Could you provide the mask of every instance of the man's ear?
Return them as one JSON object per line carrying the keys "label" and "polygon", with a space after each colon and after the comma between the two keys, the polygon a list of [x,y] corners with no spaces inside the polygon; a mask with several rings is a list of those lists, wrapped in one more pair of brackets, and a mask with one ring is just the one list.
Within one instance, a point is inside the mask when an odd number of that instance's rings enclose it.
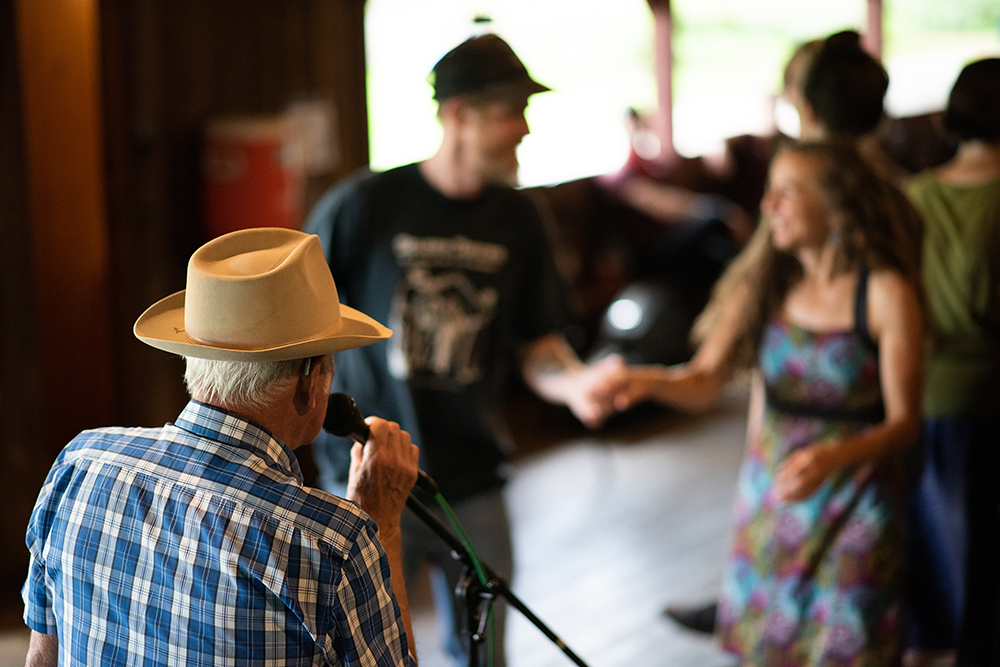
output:
{"label": "man's ear", "polygon": [[460,123],[465,122],[473,108],[467,99],[461,95],[457,95],[441,102],[439,108],[439,116],[443,122]]}
{"label": "man's ear", "polygon": [[326,401],[326,396],[320,396],[326,392],[323,380],[322,364],[324,359],[322,355],[305,360],[302,373],[297,378],[294,398],[297,409],[303,413],[314,408],[320,400]]}

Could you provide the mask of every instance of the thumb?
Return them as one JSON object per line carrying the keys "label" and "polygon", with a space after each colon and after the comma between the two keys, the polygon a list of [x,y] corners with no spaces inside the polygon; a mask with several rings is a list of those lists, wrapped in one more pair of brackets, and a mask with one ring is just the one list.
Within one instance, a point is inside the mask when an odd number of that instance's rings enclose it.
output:
{"label": "thumb", "polygon": [[361,467],[363,459],[364,447],[359,443],[354,443],[350,451],[350,455],[351,459],[350,464],[350,475],[356,475]]}

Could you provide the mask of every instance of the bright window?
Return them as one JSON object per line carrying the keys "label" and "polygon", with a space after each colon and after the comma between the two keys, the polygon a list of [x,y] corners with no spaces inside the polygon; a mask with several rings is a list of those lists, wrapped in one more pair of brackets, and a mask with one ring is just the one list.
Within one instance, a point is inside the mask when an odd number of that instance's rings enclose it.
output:
{"label": "bright window", "polygon": [[[646,113],[656,111],[653,17],[646,0],[368,0],[366,21],[371,159],[373,168],[383,169],[426,158],[436,149],[441,136],[426,75],[443,53],[476,32],[495,31],[510,43],[534,77],[554,90],[533,97],[526,116],[532,131],[520,147],[521,181],[525,186],[551,183],[616,171],[626,158],[625,112],[630,106]],[[773,98],[780,90],[782,68],[794,47],[800,42],[846,28],[865,30],[866,0],[674,0],[674,137],[679,152],[689,155],[717,152],[725,136],[772,131]],[[962,64],[978,57],[1000,54],[1000,4],[993,0],[885,0],[885,58],[892,82],[887,104],[891,114],[910,115],[940,108]],[[490,24],[473,23],[475,16],[491,16]]]}
{"label": "bright window", "polygon": [[890,76],[890,86],[887,98],[887,111],[894,116],[916,115],[942,109],[946,104],[949,91],[962,67],[969,62],[986,57],[1000,57],[1000,3],[995,0],[897,0],[886,3],[884,21],[886,36],[885,60]]}
{"label": "bright window", "polygon": [[[626,157],[625,113],[629,105],[649,108],[656,104],[652,17],[645,0],[496,0],[488,3],[457,0],[367,0],[366,35],[368,50],[371,159],[374,168],[384,168],[428,157],[436,148],[441,137],[426,75],[444,53],[474,33],[489,30],[502,36],[522,59],[533,77],[554,91],[533,96],[526,115],[533,133],[524,139],[519,152],[522,184],[541,184],[607,172],[620,166]],[[478,28],[471,20],[478,14],[491,16],[493,22]]]}

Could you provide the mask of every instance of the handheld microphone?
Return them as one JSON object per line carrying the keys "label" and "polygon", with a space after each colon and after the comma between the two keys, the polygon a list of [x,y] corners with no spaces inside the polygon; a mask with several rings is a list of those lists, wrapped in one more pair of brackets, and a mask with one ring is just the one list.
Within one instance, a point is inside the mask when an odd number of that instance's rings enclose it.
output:
{"label": "handheld microphone", "polygon": [[[343,393],[330,393],[328,400],[328,406],[326,416],[323,423],[323,429],[334,435],[349,438],[363,445],[368,441],[370,433],[370,429],[353,398]],[[438,494],[439,490],[435,481],[422,470],[418,470],[416,486],[433,496]]]}

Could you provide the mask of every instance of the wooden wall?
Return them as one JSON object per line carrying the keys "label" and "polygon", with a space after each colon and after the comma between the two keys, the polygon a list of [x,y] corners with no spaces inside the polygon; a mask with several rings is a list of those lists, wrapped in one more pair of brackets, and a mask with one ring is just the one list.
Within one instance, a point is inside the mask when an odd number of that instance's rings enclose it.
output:
{"label": "wooden wall", "polygon": [[[28,558],[22,542],[28,515],[44,475],[68,434],[103,425],[158,425],[173,418],[185,401],[180,360],[136,342],[130,330],[136,317],[155,300],[183,288],[187,257],[204,240],[200,212],[200,154],[202,129],[209,119],[222,115],[280,112],[291,100],[320,97],[335,104],[340,161],[334,170],[310,180],[305,210],[324,188],[368,160],[362,0],[91,0],[95,25],[99,119],[90,125],[99,128],[99,173],[66,173],[59,157],[37,149],[24,128],[44,137],[48,106],[29,95],[59,76],[59,66],[32,67],[28,57],[38,36],[17,22],[32,13],[72,11],[89,3],[60,0],[0,0],[0,218],[4,242],[0,243],[0,282],[2,375],[0,382],[0,500],[8,511],[0,513],[0,583],[0,594],[7,596],[22,583]],[[88,310],[106,312],[96,319],[50,295],[43,309],[38,300],[47,292],[31,274],[43,266],[42,279],[73,286],[84,277],[72,262],[52,262],[50,252],[74,257],[73,225],[83,225],[86,238],[104,239],[95,251],[107,269],[100,301]],[[36,173],[48,174],[48,187],[82,187],[97,199],[99,219],[57,218],[66,235],[44,222],[45,198],[28,196],[40,189]],[[104,328],[108,355],[37,333],[57,321],[67,331]]]}
{"label": "wooden wall", "polygon": [[42,411],[39,349],[36,343],[36,319],[31,254],[32,237],[28,219],[28,204],[19,72],[13,0],[0,0],[0,460],[0,561],[0,594],[5,599],[15,599],[16,589],[23,581],[27,559],[24,536],[27,519],[51,458],[42,452],[38,431]]}
{"label": "wooden wall", "polygon": [[343,157],[339,171],[320,179],[325,186],[347,171],[367,163],[367,123],[365,109],[363,1],[357,0],[106,0],[102,10],[107,128],[109,215],[116,280],[113,297],[116,307],[116,348],[123,352],[118,367],[123,385],[137,390],[122,393],[119,412],[128,423],[155,424],[173,416],[183,399],[178,360],[134,341],[130,325],[148,304],[184,286],[184,272],[189,254],[205,240],[201,228],[199,160],[202,128],[209,118],[220,115],[279,112],[296,97],[319,96],[333,101],[340,115],[338,141]]}

